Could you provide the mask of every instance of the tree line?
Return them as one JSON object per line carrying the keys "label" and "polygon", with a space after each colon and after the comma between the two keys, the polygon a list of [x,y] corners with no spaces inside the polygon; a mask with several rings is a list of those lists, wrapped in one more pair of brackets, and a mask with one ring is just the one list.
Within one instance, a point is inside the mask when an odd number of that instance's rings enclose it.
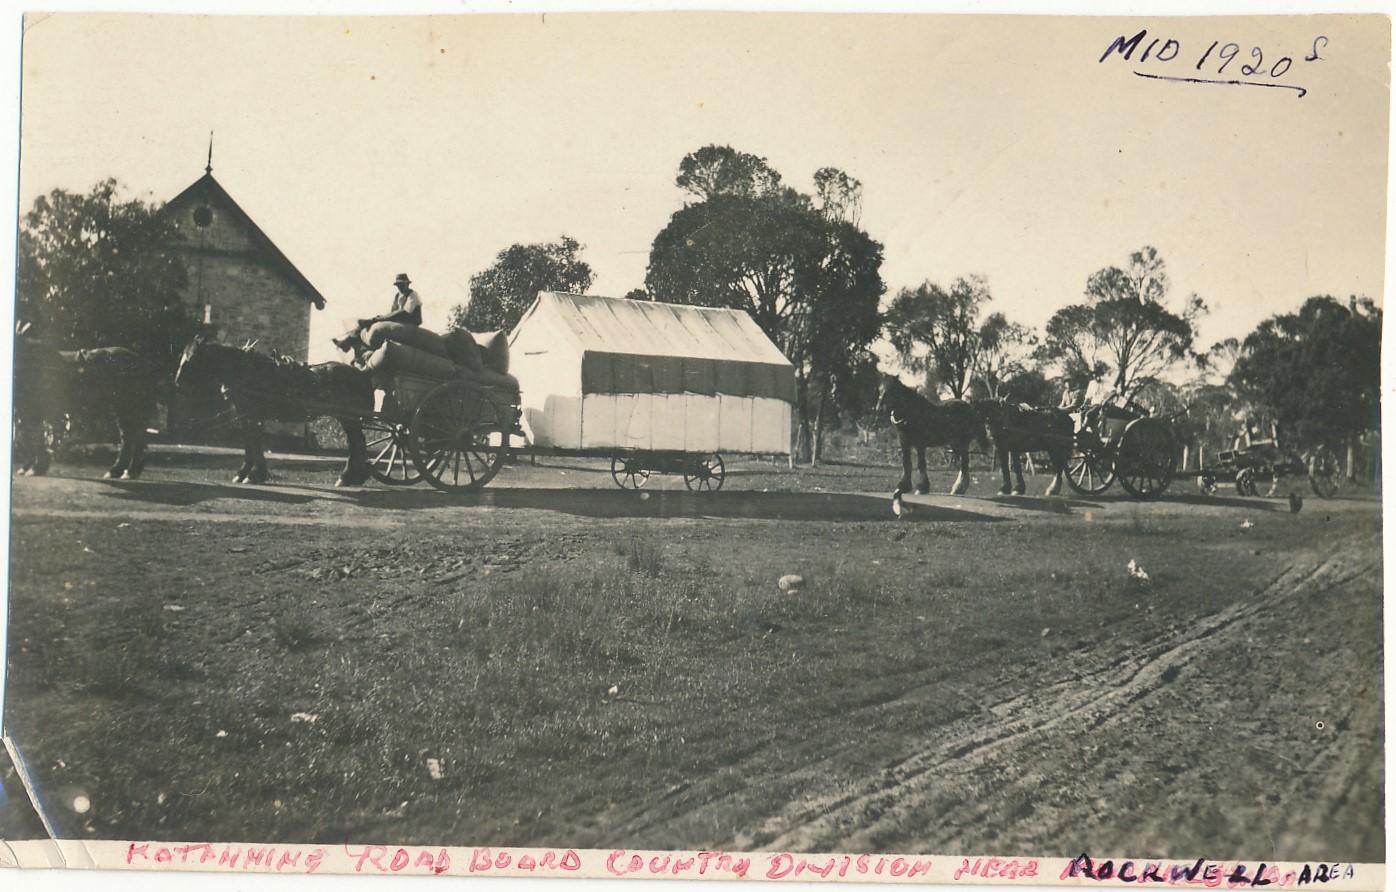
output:
{"label": "tree line", "polygon": [[[788,357],[796,369],[796,456],[800,461],[817,461],[827,427],[866,420],[875,402],[879,364],[873,345],[881,339],[895,351],[897,363],[932,398],[1001,398],[1041,406],[1080,401],[1094,385],[1167,413],[1194,409],[1178,420],[1188,441],[1224,446],[1247,415],[1265,415],[1301,443],[1351,444],[1379,428],[1380,309],[1367,298],[1312,297],[1295,313],[1274,315],[1246,337],[1199,349],[1197,325],[1208,309],[1198,294],[1174,298],[1164,258],[1149,245],[1087,276],[1080,299],[1057,309],[1040,332],[993,309],[994,298],[986,278],[972,274],[900,288],[889,300],[881,274],[884,248],[861,227],[862,183],[837,167],[816,170],[811,194],[790,187],[766,159],[725,146],[708,145],[682,158],[675,181],[685,200],[652,242],[644,287],[630,290],[626,298],[744,309]],[[463,327],[512,327],[538,290],[584,292],[594,279],[576,240],[565,236],[554,244],[513,245],[470,281],[469,301],[451,317]]]}
{"label": "tree line", "polygon": [[[1208,310],[1199,295],[1173,296],[1164,258],[1148,245],[1087,276],[1079,299],[1058,309],[1039,332],[996,311],[989,281],[974,273],[900,288],[891,296],[882,277],[883,246],[862,227],[862,183],[835,166],[816,170],[808,193],[791,186],[764,158],[726,146],[707,145],[681,158],[675,180],[684,200],[652,241],[645,279],[626,298],[746,310],[795,366],[795,458],[817,462],[827,430],[869,422],[881,372],[875,346],[890,346],[897,367],[933,398],[1001,398],[1043,406],[1078,400],[1090,389],[1110,390],[1162,411],[1191,410],[1178,421],[1196,441],[1226,442],[1243,414],[1264,414],[1297,442],[1353,445],[1379,428],[1380,310],[1369,298],[1310,297],[1296,312],[1273,315],[1246,336],[1200,349],[1196,325]],[[177,235],[155,205],[120,197],[117,183],[107,179],[85,195],[58,190],[38,199],[20,224],[16,313],[65,347],[125,344],[168,363],[198,325],[181,302],[185,271],[170,247]],[[584,294],[595,280],[579,241],[565,234],[553,243],[509,245],[469,280],[468,300],[451,309],[449,326],[477,331],[513,328],[540,289]]]}

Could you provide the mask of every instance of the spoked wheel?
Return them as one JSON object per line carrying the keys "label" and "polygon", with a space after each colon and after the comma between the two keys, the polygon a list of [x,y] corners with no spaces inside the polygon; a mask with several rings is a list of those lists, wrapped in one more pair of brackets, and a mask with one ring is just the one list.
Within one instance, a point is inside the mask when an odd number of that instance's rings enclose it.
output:
{"label": "spoked wheel", "polygon": [[1236,476],[1235,483],[1237,494],[1241,496],[1253,497],[1258,493],[1255,471],[1251,468],[1245,468],[1238,472]]}
{"label": "spoked wheel", "polygon": [[646,484],[650,476],[650,471],[642,465],[639,459],[634,457],[614,456],[611,462],[611,474],[616,484],[624,490],[638,490]]}
{"label": "spoked wheel", "polygon": [[510,427],[504,408],[487,392],[463,382],[448,382],[427,393],[414,414],[408,433],[409,444],[416,469],[433,486],[450,494],[475,491],[485,486],[498,472],[505,460]]}
{"label": "spoked wheel", "polygon": [[1317,447],[1308,458],[1307,467],[1310,484],[1315,494],[1324,499],[1335,497],[1341,487],[1343,476],[1341,465],[1331,450],[1325,447]]}
{"label": "spoked wheel", "polygon": [[720,454],[715,453],[698,458],[684,473],[685,486],[691,491],[700,491],[715,492],[721,489],[725,479],[725,465]]}
{"label": "spoked wheel", "polygon": [[1152,499],[1161,496],[1171,482],[1179,461],[1173,436],[1166,422],[1155,418],[1147,417],[1133,420],[1126,427],[1121,437],[1117,459],[1117,471],[1121,485],[1129,494],[1139,499]]}
{"label": "spoked wheel", "polygon": [[422,478],[413,461],[409,444],[409,438],[405,427],[377,418],[366,419],[362,424],[366,440],[369,473],[378,481],[388,486],[406,486],[418,483]]}
{"label": "spoked wheel", "polygon": [[1102,456],[1092,452],[1078,452],[1073,455],[1066,468],[1066,482],[1078,494],[1091,496],[1100,495],[1110,488],[1115,479],[1115,470],[1112,463]]}

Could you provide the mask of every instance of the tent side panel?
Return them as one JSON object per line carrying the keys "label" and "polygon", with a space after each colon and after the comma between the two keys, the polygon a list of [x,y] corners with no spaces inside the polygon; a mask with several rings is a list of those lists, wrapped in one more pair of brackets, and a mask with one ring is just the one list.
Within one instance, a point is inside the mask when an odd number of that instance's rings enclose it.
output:
{"label": "tent side panel", "polygon": [[537,312],[524,319],[510,344],[511,371],[519,379],[524,423],[533,444],[541,447],[578,448],[581,443],[581,357],[570,335],[558,329],[556,322],[543,312]]}
{"label": "tent side panel", "polygon": [[652,418],[652,450],[682,450],[686,449],[687,415],[687,394],[660,394],[655,397]]}
{"label": "tent side panel", "polygon": [[617,395],[616,428],[616,442],[625,448],[647,450],[652,448],[652,414],[654,410],[655,396],[648,393]]}
{"label": "tent side panel", "polygon": [[718,400],[712,397],[692,393],[681,396],[684,401],[684,436],[682,450],[687,452],[704,453],[717,451],[720,441],[720,416]]}
{"label": "tent side panel", "polygon": [[754,453],[786,455],[790,451],[791,404],[782,400],[758,398],[753,400],[752,445],[750,451]]}
{"label": "tent side panel", "polygon": [[719,428],[720,432],[718,451],[732,453],[753,453],[753,430],[752,423],[754,398],[722,395],[718,397],[720,420]]}
{"label": "tent side panel", "polygon": [[664,356],[587,350],[581,362],[581,391],[586,394],[635,393],[691,393],[711,396],[717,394],[742,397],[758,397],[794,400],[794,369],[788,364],[781,364],[700,357]]}
{"label": "tent side panel", "polygon": [[581,438],[580,447],[585,448],[612,448],[616,446],[617,412],[617,397],[612,394],[585,394],[582,399],[581,414]]}
{"label": "tent side panel", "polygon": [[794,366],[788,365],[773,367],[774,383],[773,392],[769,394],[758,394],[762,396],[770,396],[784,401],[788,404],[793,404],[796,397]]}

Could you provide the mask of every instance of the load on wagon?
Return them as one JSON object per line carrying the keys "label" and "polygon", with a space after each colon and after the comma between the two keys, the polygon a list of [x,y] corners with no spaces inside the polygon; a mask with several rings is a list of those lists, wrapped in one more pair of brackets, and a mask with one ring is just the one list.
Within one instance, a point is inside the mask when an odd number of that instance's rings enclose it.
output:
{"label": "load on wagon", "polygon": [[716,490],[726,477],[723,454],[788,455],[795,386],[793,366],[747,313],[737,310],[542,291],[509,336],[511,371],[519,383],[523,429],[534,450],[566,455],[611,456],[613,478],[623,489],[643,486],[652,471],[682,472],[690,489]]}
{"label": "load on wagon", "polygon": [[509,438],[516,431],[518,383],[509,373],[506,336],[499,332],[480,336],[457,330],[443,335],[421,327],[381,321],[362,333],[362,347],[354,364],[370,374],[376,389],[374,412],[361,420],[366,434],[369,472],[387,485],[410,485],[424,479],[437,488],[453,494],[481,489],[498,473],[506,456]]}

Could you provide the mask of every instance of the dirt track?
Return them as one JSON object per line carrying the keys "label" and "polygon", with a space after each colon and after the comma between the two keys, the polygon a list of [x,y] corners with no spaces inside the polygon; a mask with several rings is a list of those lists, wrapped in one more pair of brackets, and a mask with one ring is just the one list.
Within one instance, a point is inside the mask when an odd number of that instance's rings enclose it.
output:
{"label": "dirt track", "polygon": [[[403,825],[384,810],[352,824],[380,839],[422,839],[450,831],[476,842],[784,850],[1077,854],[1381,861],[1380,507],[1370,499],[1312,500],[1295,516],[1280,502],[1180,494],[1164,501],[914,496],[911,521],[895,521],[881,492],[804,491],[770,493],[757,473],[713,498],[661,487],[644,495],[618,492],[596,469],[564,472],[596,488],[557,489],[558,468],[525,469],[476,497],[453,500],[425,490],[341,490],[306,482],[259,488],[212,483],[167,469],[135,484],[58,478],[16,480],[13,517],[26,542],[74,530],[100,557],[96,587],[144,578],[137,569],[183,535],[204,554],[199,583],[218,595],[221,623],[242,599],[259,617],[305,581],[303,559],[282,560],[317,542],[349,554],[413,541],[417,531],[466,542],[467,563],[426,569],[440,582],[483,571],[541,566],[559,573],[633,536],[684,530],[696,548],[764,576],[811,545],[903,574],[925,565],[946,591],[931,602],[886,607],[857,638],[832,638],[818,625],[781,645],[800,653],[836,645],[851,662],[840,688],[763,688],[759,673],[745,681],[793,710],[779,727],[693,724],[692,707],[666,701],[684,690],[658,675],[638,700],[672,707],[651,717],[660,754],[665,730],[715,736],[697,762],[621,773],[624,796],[587,786],[576,797],[533,799],[518,790],[468,787],[470,825],[454,825],[427,809],[425,825]],[[1033,585],[1033,561],[1069,573],[1044,550],[1076,543],[1086,530],[1110,556],[1084,572],[1124,574],[1115,554],[1139,554],[1160,585],[1047,620],[1033,616],[1042,593],[1000,594],[960,622],[935,604],[958,605],[956,563],[1022,554],[1014,585]],[[17,553],[17,605],[44,603],[54,589]],[[692,657],[639,658],[695,677],[726,675],[720,665],[704,666],[701,646]],[[551,757],[528,770],[542,778],[603,770],[594,762],[569,765]],[[38,761],[75,758],[20,721]],[[53,670],[11,645],[24,680]],[[239,824],[195,823],[204,838],[239,834]],[[405,589],[387,596],[406,625],[414,596]],[[758,645],[790,619],[760,619]],[[47,695],[23,687],[11,693],[11,708]],[[129,535],[147,524],[168,532],[158,542]],[[111,818],[127,834],[146,817]],[[342,593],[351,609],[371,586]],[[1174,547],[1169,540],[1195,527],[1199,534]],[[1062,591],[1091,588],[1063,576]],[[11,631],[39,635],[24,618]]]}

